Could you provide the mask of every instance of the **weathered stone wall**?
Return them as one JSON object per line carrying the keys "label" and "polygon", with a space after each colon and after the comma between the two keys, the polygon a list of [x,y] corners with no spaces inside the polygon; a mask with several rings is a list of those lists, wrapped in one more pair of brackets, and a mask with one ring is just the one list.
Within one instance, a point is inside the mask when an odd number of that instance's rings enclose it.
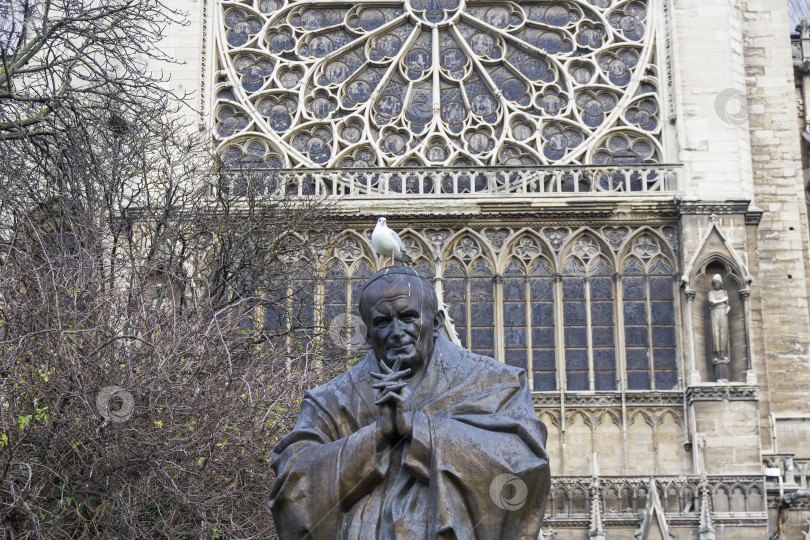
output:
{"label": "weathered stone wall", "polygon": [[683,163],[686,179],[685,196],[708,199],[751,196],[752,190],[749,139],[744,111],[745,76],[741,29],[741,16],[739,7],[726,0],[714,0],[700,1],[691,0],[684,2],[670,2],[672,12],[670,32],[672,42],[675,107],[675,118],[680,150],[679,161]]}
{"label": "weathered stone wall", "polygon": [[[768,397],[770,411],[774,414],[810,413],[810,402],[807,389],[810,382],[810,319],[808,315],[808,277],[807,270],[808,228],[800,154],[799,136],[796,130],[796,106],[786,3],[761,0],[745,0],[740,3],[743,10],[744,49],[754,187],[754,203],[765,211],[758,229],[756,249],[749,257],[755,256],[759,265],[758,286],[761,295],[762,315],[762,335],[769,388]],[[770,446],[769,441],[763,440],[763,446]]]}
{"label": "weathered stone wall", "polygon": [[157,45],[169,57],[174,59],[175,63],[154,63],[149,67],[156,73],[162,72],[169,77],[167,84],[179,95],[188,95],[188,106],[183,112],[192,129],[203,129],[206,125],[203,115],[208,115],[207,91],[213,81],[205,80],[210,72],[211,50],[210,29],[213,0],[173,0],[166,5],[185,15],[187,25],[176,24],[167,28],[164,39]]}

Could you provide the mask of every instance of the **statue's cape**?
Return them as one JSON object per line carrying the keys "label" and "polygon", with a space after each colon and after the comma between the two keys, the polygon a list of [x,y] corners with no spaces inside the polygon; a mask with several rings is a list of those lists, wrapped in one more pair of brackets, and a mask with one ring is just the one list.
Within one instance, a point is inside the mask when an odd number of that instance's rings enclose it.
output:
{"label": "statue's cape", "polygon": [[505,539],[537,539],[550,483],[545,427],[534,412],[524,371],[472,353],[439,336],[424,377],[413,393],[415,409],[412,439],[377,452],[374,422],[380,417],[370,374],[380,370],[372,352],[345,374],[306,394],[295,428],[274,450],[272,466],[277,476],[269,501],[280,539],[394,539],[449,538],[486,540]]}

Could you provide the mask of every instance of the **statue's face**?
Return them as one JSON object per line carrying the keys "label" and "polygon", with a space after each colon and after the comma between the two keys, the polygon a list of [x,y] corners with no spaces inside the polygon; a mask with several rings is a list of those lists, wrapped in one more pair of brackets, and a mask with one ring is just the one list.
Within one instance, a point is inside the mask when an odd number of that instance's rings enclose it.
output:
{"label": "statue's face", "polygon": [[722,287],[722,282],[718,280],[714,280],[712,283],[713,289],[716,290],[720,290]]}
{"label": "statue's face", "polygon": [[382,279],[375,282],[364,293],[365,300],[362,315],[367,328],[372,347],[378,359],[383,360],[391,367],[401,359],[401,369],[411,368],[411,376],[417,374],[429,359],[444,321],[443,312],[434,310],[428,298],[429,291],[423,292],[423,287],[428,287],[420,279],[403,277],[389,283]]}

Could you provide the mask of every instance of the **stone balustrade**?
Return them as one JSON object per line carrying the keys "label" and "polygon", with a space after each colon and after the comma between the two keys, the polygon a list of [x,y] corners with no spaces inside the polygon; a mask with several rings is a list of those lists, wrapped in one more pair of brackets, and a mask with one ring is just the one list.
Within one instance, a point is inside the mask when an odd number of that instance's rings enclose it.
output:
{"label": "stone balustrade", "polygon": [[595,196],[636,196],[650,194],[675,194],[679,188],[679,165],[646,165],[589,166],[479,167],[473,168],[394,168],[388,169],[368,168],[346,169],[255,169],[232,170],[224,174],[226,182],[237,187],[244,186],[247,181],[263,183],[262,190],[269,195],[306,196],[329,196],[343,199],[418,198],[445,198],[452,197],[475,198],[533,197],[590,195]]}
{"label": "stone balustrade", "polygon": [[766,482],[769,491],[784,490],[794,491],[799,490],[807,490],[810,485],[810,459],[803,459],[795,458],[793,453],[763,453],[763,465]]}
{"label": "stone balustrade", "polygon": [[[758,514],[765,511],[764,488],[762,476],[711,476],[705,477],[705,485],[711,498],[711,509],[714,514]],[[598,480],[598,491],[602,506],[602,515],[606,518],[636,515],[645,509],[651,484],[649,477],[618,476],[600,476]],[[565,519],[575,516],[585,517],[589,512],[593,489],[592,479],[588,477],[561,476],[552,478],[552,485],[547,506],[547,515],[550,520]],[[654,478],[663,510],[669,515],[695,515],[699,513],[704,478],[696,475],[682,476],[668,476],[656,475]]]}

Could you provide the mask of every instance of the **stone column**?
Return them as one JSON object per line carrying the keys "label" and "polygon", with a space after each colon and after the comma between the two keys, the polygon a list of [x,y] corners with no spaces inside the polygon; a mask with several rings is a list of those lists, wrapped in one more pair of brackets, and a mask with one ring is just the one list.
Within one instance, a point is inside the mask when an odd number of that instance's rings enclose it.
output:
{"label": "stone column", "polygon": [[563,320],[563,304],[562,275],[558,273],[553,274],[554,288],[554,295],[555,299],[554,306],[555,311],[554,315],[556,323],[555,328],[556,358],[557,368],[556,372],[558,388],[562,396],[565,385],[564,369],[565,363],[564,338]]}
{"label": "stone column", "polygon": [[588,371],[588,389],[592,391],[595,389],[595,379],[593,355],[593,341],[592,330],[590,281],[590,276],[584,276],[586,305],[586,337],[587,349]]}
{"label": "stone column", "polygon": [[[496,359],[503,363],[505,362],[505,358],[503,312],[503,276],[497,272],[493,277],[493,292],[494,304],[493,304],[495,328],[502,331],[496,331],[494,337],[494,353]],[[472,303],[472,298],[467,300]]]}
{"label": "stone column", "polygon": [[687,287],[683,291],[685,301],[684,316],[684,330],[685,342],[684,346],[688,373],[687,380],[687,386],[694,386],[700,384],[701,380],[700,374],[696,367],[694,345],[694,331],[692,317],[693,302],[696,296],[696,291]]}
{"label": "stone column", "polygon": [[744,326],[746,361],[745,383],[756,386],[757,382],[756,374],[753,367],[753,347],[751,335],[751,322],[750,303],[749,301],[751,289],[747,287],[739,291],[740,298],[742,302]]}

